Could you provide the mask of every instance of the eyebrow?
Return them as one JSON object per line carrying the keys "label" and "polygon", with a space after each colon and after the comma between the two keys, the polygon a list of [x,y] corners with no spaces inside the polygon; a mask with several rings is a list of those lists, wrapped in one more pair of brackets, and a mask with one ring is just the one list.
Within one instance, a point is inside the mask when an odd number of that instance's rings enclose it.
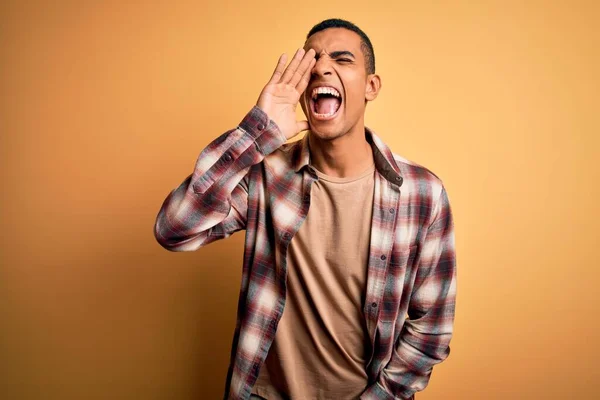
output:
{"label": "eyebrow", "polygon": [[[349,56],[353,58],[355,58],[354,54],[352,52],[345,50],[341,51],[334,51],[328,54],[332,58],[337,58],[343,56]],[[316,54],[315,58],[318,60],[320,56],[320,54]]]}

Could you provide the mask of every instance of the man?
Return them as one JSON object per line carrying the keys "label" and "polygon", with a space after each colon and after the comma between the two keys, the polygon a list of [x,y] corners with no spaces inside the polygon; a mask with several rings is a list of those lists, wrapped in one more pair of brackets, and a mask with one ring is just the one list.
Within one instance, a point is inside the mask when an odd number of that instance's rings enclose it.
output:
{"label": "man", "polygon": [[[372,43],[363,31],[348,21],[333,19],[321,22],[309,32],[303,49],[299,49],[286,69],[286,54],[281,55],[272,77],[262,91],[254,108],[244,117],[239,126],[221,135],[201,152],[193,173],[167,197],[155,221],[155,237],[162,246],[173,251],[192,251],[239,230],[246,229],[244,262],[237,320],[225,393],[227,399],[408,399],[427,386],[433,366],[449,356],[454,316],[456,285],[453,222],[447,195],[441,180],[425,168],[392,153],[382,140],[363,124],[366,104],[377,97],[382,82],[376,73]],[[295,110],[299,102],[308,121],[296,121]],[[310,130],[300,141],[284,143],[304,130]]]}

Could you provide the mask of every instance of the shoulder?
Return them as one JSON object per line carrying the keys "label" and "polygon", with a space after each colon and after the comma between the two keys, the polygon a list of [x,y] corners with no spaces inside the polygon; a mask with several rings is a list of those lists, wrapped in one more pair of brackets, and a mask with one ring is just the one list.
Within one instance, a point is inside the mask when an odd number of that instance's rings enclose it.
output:
{"label": "shoulder", "polygon": [[294,170],[301,162],[302,154],[302,139],[296,141],[284,143],[277,149],[265,157],[263,161],[263,164],[273,171],[279,174],[285,174],[290,172],[290,170]]}
{"label": "shoulder", "polygon": [[445,190],[443,181],[438,175],[428,168],[420,164],[406,158],[396,153],[392,153],[394,160],[399,169],[400,174],[403,178],[402,190],[422,196],[430,197],[432,201],[438,200],[441,196],[443,191]]}

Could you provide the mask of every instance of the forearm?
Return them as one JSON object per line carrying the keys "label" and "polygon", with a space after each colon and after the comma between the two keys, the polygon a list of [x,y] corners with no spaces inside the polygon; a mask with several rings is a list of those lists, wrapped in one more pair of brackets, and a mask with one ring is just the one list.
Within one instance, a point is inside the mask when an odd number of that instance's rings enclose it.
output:
{"label": "forearm", "polygon": [[[209,230],[221,222],[236,210],[232,210],[232,195],[239,202],[245,201],[248,193],[243,193],[243,179],[252,166],[261,162],[265,156],[277,149],[285,142],[285,137],[263,111],[254,107],[236,128],[225,133],[209,144],[201,153],[196,163],[194,172],[167,196],[157,216],[154,231],[156,239],[163,247],[173,251],[188,251],[197,249],[207,242]],[[245,205],[239,203],[238,208],[244,211],[238,218],[245,218]]]}
{"label": "forearm", "polygon": [[437,314],[435,323],[428,318],[412,320],[406,320],[389,363],[382,371],[377,382],[383,391],[390,396],[372,397],[378,399],[408,399],[418,391],[424,390],[429,382],[434,366],[447,358],[450,352],[450,343],[452,335],[452,324],[454,312],[454,305],[453,300],[431,309],[433,314]]}

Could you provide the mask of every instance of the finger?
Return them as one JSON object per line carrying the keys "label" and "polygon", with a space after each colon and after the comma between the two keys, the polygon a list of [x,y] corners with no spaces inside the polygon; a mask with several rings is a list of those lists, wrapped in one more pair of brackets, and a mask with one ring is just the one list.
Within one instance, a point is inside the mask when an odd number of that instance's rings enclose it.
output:
{"label": "finger", "polygon": [[287,54],[283,53],[280,57],[277,65],[271,78],[268,83],[275,83],[279,82],[285,68],[285,65],[287,61]]}
{"label": "finger", "polygon": [[297,68],[300,63],[301,60],[304,55],[304,49],[300,48],[299,48],[295,54],[294,58],[292,60],[283,74],[282,78],[281,78],[280,82],[284,83],[288,83],[292,77]]}
{"label": "finger", "polygon": [[309,49],[305,54],[302,60],[290,81],[289,84],[293,86],[297,86],[298,82],[300,82],[313,60],[315,60],[315,52],[313,49]]}
{"label": "finger", "polygon": [[312,75],[312,71],[316,63],[316,58],[311,58],[310,63],[304,72],[300,80],[296,86],[296,89],[299,94],[302,94],[306,89],[310,81],[310,79]]}

